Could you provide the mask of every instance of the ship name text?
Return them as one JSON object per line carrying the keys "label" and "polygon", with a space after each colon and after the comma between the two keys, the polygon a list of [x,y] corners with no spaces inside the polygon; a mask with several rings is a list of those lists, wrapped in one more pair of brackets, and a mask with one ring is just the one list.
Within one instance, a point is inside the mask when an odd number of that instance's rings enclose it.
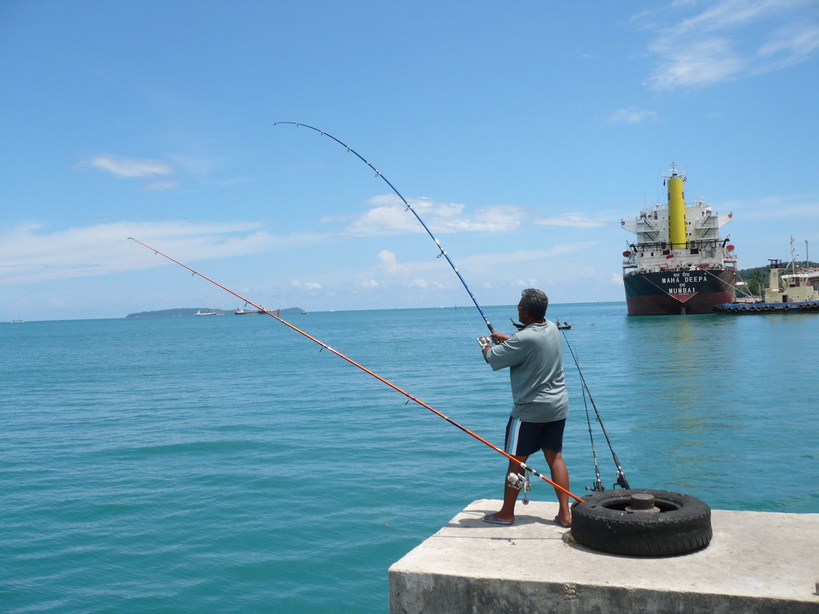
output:
{"label": "ship name text", "polygon": [[684,275],[676,274],[671,277],[662,277],[662,283],[667,284],[676,284],[683,283],[681,284],[701,283],[707,280],[707,275]]}

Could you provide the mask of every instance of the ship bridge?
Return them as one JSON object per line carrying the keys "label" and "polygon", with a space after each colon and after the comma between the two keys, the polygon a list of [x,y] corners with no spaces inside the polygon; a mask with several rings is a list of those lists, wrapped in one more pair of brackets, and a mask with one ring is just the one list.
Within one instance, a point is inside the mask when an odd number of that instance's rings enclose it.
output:
{"label": "ship bridge", "polygon": [[623,254],[625,259],[623,263],[624,272],[722,268],[726,266],[734,267],[736,263],[732,245],[720,238],[720,229],[733,220],[733,213],[719,214],[701,198],[690,204],[684,204],[682,186],[685,178],[672,166],[671,174],[666,176],[669,187],[669,207],[663,207],[659,204],[641,211],[639,217],[633,220],[621,220],[621,227],[636,235],[636,239]]}

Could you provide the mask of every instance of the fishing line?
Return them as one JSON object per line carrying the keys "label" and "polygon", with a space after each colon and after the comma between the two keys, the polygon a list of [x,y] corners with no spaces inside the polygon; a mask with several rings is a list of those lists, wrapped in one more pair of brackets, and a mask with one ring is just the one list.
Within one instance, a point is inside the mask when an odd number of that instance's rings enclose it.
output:
{"label": "fishing line", "polygon": [[472,292],[459,271],[440,243],[420,216],[410,204],[388,179],[369,162],[356,151],[334,136],[320,129],[306,124],[294,122],[275,122],[273,126],[281,124],[308,128],[318,133],[331,139],[352,153],[371,169],[387,184],[406,206],[406,210],[410,211],[435,243],[440,252],[439,257],[443,256],[455,273],[470,297],[475,306],[478,310],[491,334],[495,332],[485,313],[478,303]]}
{"label": "fishing line", "polygon": [[603,492],[605,489],[601,479],[592,429],[585,388],[581,387],[584,403],[585,412],[590,439],[590,444],[593,460],[595,475],[595,480],[591,489],[593,491]]}
{"label": "fishing line", "polygon": [[[63,280],[88,277],[100,274],[94,267],[101,262],[110,263],[110,258],[102,259],[115,250],[122,249],[121,239],[98,252],[91,254],[87,258],[72,265],[67,265],[51,278],[55,280]],[[38,284],[30,279],[19,281],[9,278],[12,283],[26,283],[30,285],[30,289],[26,292],[16,294],[10,308],[30,309],[32,303],[28,302],[29,297],[39,290]],[[28,269],[34,269],[35,273],[40,270],[53,270],[66,263],[62,261],[57,264],[51,264],[47,261],[24,262],[19,263],[19,268]]]}
{"label": "fishing line", "polygon": [[266,309],[187,265],[156,249],[132,237],[127,238],[164,258],[191,272],[193,276],[198,276],[270,316],[281,323],[327,350],[401,394],[409,400],[414,402],[437,415],[464,432],[516,463],[524,470],[550,484],[557,489],[578,501],[582,501],[582,499],[500,448],[473,432],[409,393],[335,349],[290,323],[281,318],[276,314]]}
{"label": "fishing line", "polygon": [[[603,434],[607,442],[617,469],[617,477],[615,485],[618,485],[625,489],[629,489],[630,487],[622,468],[618,457],[614,450],[610,439],[608,435],[599,412],[584,377],[575,353],[564,330],[561,330],[571,355],[578,371],[584,396],[584,404],[585,402],[585,395],[588,394],[588,398],[595,412],[597,421],[600,425]],[[596,454],[594,454],[595,468],[597,475],[597,480],[594,485],[594,490],[603,490],[603,485],[599,478],[599,471],[597,467]]]}
{"label": "fishing line", "polygon": [[[430,237],[434,241],[440,252],[439,257],[443,255],[455,273],[489,329],[490,333],[495,333],[494,329],[463,277],[451,259],[427,225],[411,205],[387,178],[367,160],[345,143],[334,136],[318,128],[305,124],[294,122],[275,122],[275,125],[282,124],[308,128],[331,139],[347,150],[351,152],[372,170],[383,180],[400,199],[406,207],[415,217]],[[566,339],[567,344],[573,357],[582,381],[584,393],[587,392],[604,434],[608,442],[618,470],[617,484],[628,489],[628,483],[606,432],[599,414],[584,379],[578,362],[570,345]],[[597,480],[595,484],[595,489],[603,490],[603,485],[599,478],[596,455],[593,448],[595,467],[597,474]],[[524,326],[512,320],[512,324],[519,330]],[[537,473],[532,472],[553,485],[555,484]],[[512,457],[496,447],[495,449],[507,456]],[[522,468],[532,471],[522,463]]]}

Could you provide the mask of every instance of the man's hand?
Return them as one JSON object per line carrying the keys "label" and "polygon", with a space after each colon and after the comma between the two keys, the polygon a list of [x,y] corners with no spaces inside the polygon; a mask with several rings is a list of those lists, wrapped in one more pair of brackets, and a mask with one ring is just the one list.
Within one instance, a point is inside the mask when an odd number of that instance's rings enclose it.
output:
{"label": "man's hand", "polygon": [[492,340],[495,344],[501,344],[510,338],[509,336],[502,333],[492,333],[490,336]]}

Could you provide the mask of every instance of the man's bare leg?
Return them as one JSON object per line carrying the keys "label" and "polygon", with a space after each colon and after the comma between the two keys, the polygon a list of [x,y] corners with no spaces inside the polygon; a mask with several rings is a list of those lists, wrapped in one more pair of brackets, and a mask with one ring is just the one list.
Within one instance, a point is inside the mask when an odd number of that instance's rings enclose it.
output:
{"label": "man's bare leg", "polygon": [[[493,514],[495,520],[506,522],[513,522],[515,518],[514,510],[520,490],[510,486],[505,478],[510,472],[522,475],[524,472],[519,463],[510,460],[508,469],[504,477],[504,491],[503,504],[501,510]],[[516,456],[514,457],[524,463],[528,458],[528,456]],[[491,520],[489,516],[485,516],[484,520]]]}
{"label": "man's bare leg", "polygon": [[[567,467],[563,458],[562,453],[549,450],[544,450],[544,455],[551,471],[551,477],[554,482],[569,491],[569,475]],[[555,490],[559,505],[559,511],[556,520],[565,527],[570,527],[572,523],[569,505],[569,496],[561,490],[555,488]]]}

